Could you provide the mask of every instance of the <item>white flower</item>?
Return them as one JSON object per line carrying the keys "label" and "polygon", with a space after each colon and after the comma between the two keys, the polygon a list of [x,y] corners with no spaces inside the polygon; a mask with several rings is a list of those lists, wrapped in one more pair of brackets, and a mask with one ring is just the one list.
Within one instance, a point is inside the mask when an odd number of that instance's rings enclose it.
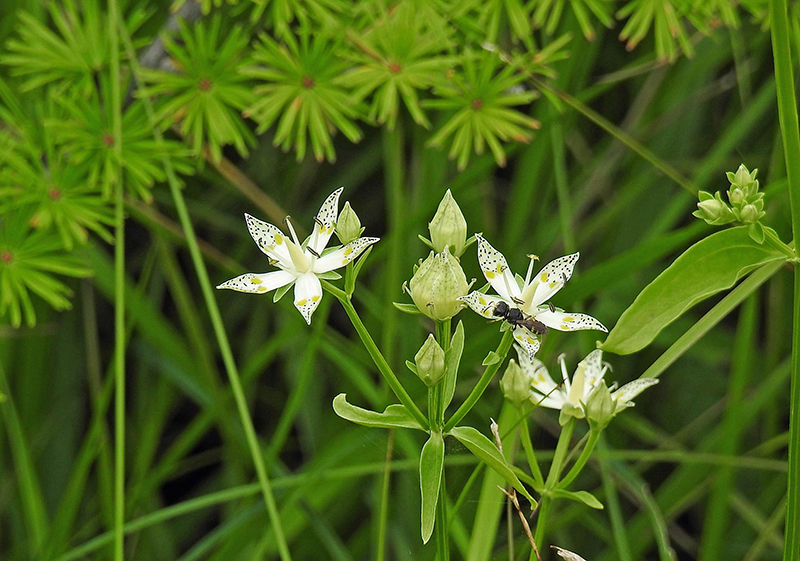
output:
{"label": "white flower", "polygon": [[556,546],[551,546],[551,548],[555,549],[558,555],[563,559],[567,561],[586,561],[584,558],[575,553]]}
{"label": "white flower", "polygon": [[[555,383],[542,362],[535,358],[529,358],[528,353],[517,347],[520,367],[531,380],[532,388],[531,401],[542,406],[560,410],[569,409],[573,415],[581,418],[585,415],[587,399],[602,382],[610,366],[602,361],[602,351],[598,349],[591,352],[579,363],[571,379],[568,374],[564,354],[559,357],[562,381],[559,385]],[[631,400],[647,388],[660,382],[657,378],[640,378],[627,383],[617,390],[612,386],[611,398],[614,404],[614,414],[634,405]]]}
{"label": "white flower", "polygon": [[291,235],[291,240],[277,227],[245,214],[248,230],[259,248],[279,270],[265,273],[247,273],[220,284],[217,289],[230,289],[242,292],[262,294],[294,283],[294,303],[308,324],[322,297],[322,289],[319,276],[344,266],[355,259],[370,245],[378,241],[376,237],[363,237],[334,249],[324,251],[334,230],[338,209],[338,201],[343,189],[339,188],[325,200],[316,216],[312,234],[301,244],[287,216],[286,223]]}
{"label": "white flower", "polygon": [[[522,313],[549,328],[564,331],[595,329],[608,332],[602,323],[589,315],[578,313],[568,313],[545,303],[562,288],[572,275],[575,264],[579,257],[579,252],[553,260],[541,269],[536,275],[532,276],[534,256],[529,256],[531,259],[525,279],[511,272],[504,256],[487,242],[482,236],[476,235],[478,242],[478,262],[485,276],[498,296],[494,296],[475,291],[460,299],[469,305],[472,310],[489,319],[498,319],[494,314],[498,302],[504,302],[511,308],[519,309]],[[539,347],[538,336],[523,326],[515,326],[514,331],[514,339],[525,348],[531,359]]]}

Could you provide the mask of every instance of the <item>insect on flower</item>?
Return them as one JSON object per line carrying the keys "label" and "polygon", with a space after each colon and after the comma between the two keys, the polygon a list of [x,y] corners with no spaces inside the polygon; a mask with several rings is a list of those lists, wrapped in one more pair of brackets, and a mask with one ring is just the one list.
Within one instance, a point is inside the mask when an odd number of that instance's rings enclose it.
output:
{"label": "insect on flower", "polygon": [[277,227],[245,214],[246,221],[250,234],[258,247],[268,258],[271,265],[275,266],[280,270],[264,273],[246,273],[220,284],[217,288],[251,293],[262,294],[294,284],[294,303],[308,324],[322,297],[320,278],[354,260],[368,247],[380,239],[375,237],[361,237],[337,248],[325,250],[333,232],[338,211],[338,200],[344,188],[339,188],[330,195],[322,205],[314,220],[313,232],[304,242],[300,242],[288,216],[285,223],[291,234],[291,240]]}
{"label": "insect on flower", "polygon": [[525,279],[512,273],[503,254],[490,245],[482,236],[476,235],[478,242],[478,261],[486,279],[495,291],[497,296],[475,291],[461,298],[472,310],[488,319],[502,319],[514,326],[514,338],[527,352],[531,359],[540,346],[539,337],[547,332],[548,328],[563,331],[569,331],[593,329],[608,332],[602,323],[587,314],[565,312],[557,308],[549,301],[571,277],[580,253],[576,253],[553,260],[542,268],[536,275],[532,275],[535,256],[529,255],[531,259]]}

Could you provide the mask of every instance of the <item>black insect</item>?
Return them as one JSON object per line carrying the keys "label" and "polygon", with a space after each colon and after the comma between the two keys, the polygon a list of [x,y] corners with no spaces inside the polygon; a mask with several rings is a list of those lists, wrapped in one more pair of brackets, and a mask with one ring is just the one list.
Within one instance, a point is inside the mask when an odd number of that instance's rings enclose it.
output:
{"label": "black insect", "polygon": [[492,313],[496,317],[506,321],[514,327],[520,326],[526,328],[532,332],[539,335],[545,335],[548,331],[547,326],[530,316],[525,315],[519,308],[512,308],[505,302],[502,301],[496,304]]}

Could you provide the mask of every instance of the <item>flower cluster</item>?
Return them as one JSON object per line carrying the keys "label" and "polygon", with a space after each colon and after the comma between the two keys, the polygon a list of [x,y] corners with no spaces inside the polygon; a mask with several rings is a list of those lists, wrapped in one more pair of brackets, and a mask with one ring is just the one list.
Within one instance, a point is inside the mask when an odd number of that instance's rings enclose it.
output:
{"label": "flower cluster", "polygon": [[737,221],[746,225],[750,225],[753,237],[760,243],[763,239],[762,230],[759,226],[759,221],[765,216],[763,194],[759,190],[759,182],[756,178],[758,170],[754,169],[751,173],[742,163],[736,172],[727,172],[727,178],[731,185],[727,192],[727,197],[730,205],[724,202],[719,191],[713,194],[702,190],[698,194],[698,209],[692,215],[705,221],[711,225],[723,225]]}

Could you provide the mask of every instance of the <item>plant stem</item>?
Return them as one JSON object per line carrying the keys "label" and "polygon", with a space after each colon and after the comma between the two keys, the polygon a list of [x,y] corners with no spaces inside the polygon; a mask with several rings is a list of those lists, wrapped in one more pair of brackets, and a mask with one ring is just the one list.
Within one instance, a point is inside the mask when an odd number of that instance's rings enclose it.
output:
{"label": "plant stem", "polygon": [[495,352],[497,356],[496,361],[487,366],[483,374],[474,388],[467,398],[442,428],[445,433],[453,429],[466,415],[478,401],[505,360],[513,342],[513,335],[510,329],[504,332],[501,340]]}
{"label": "plant stem", "polygon": [[[449,561],[450,557],[449,543],[448,516],[446,509],[447,498],[446,491],[446,478],[443,470],[439,496],[437,504],[435,525],[437,544],[437,561]],[[430,390],[434,392],[434,411],[431,415],[432,426],[441,427],[444,423],[443,391],[444,383],[440,383]],[[443,321],[437,321],[435,330],[437,342],[445,353],[449,350],[451,338],[451,319]]]}
{"label": "plant stem", "polygon": [[[156,143],[163,156],[163,163],[173,199],[182,226],[193,263],[212,324],[240,417],[257,474],[260,487],[282,561],[292,561],[286,540],[264,460],[249,411],[237,368],[208,275],[178,179],[163,146],[163,137],[156,122],[151,99],[146,95],[141,95]],[[142,84],[139,62],[126,28],[117,21],[136,82]]]}
{"label": "plant stem", "polygon": [[[387,223],[389,235],[389,253],[384,272],[384,288],[387,301],[391,301],[398,292],[401,281],[400,264],[404,249],[402,233],[407,205],[404,199],[404,140],[401,123],[399,121],[393,130],[384,127],[382,138],[385,180],[386,188]],[[394,364],[395,351],[397,344],[396,338],[397,328],[397,312],[393,310],[386,314],[383,322],[382,345],[389,363]]]}
{"label": "plant stem", "polygon": [[109,45],[111,53],[111,106],[113,137],[113,150],[117,166],[117,175],[115,185],[115,342],[114,350],[115,366],[115,465],[114,490],[114,560],[120,561],[124,560],[125,477],[125,299],[125,245],[122,152],[122,117],[121,84],[119,50],[119,17],[117,0],[110,0],[108,13],[109,21]]}
{"label": "plant stem", "polygon": [[598,441],[601,432],[592,430],[590,432],[589,439],[582,450],[580,455],[566,476],[559,482],[558,487],[565,489],[569,486],[580,473],[590,457]]}
{"label": "plant stem", "polygon": [[[792,220],[792,228],[795,244],[800,237],[800,136],[790,44],[788,17],[786,0],[770,0],[770,19],[772,23],[772,41],[780,125],[783,143]],[[795,264],[795,274],[793,308],[792,367],[790,398],[790,425],[788,487],[787,507],[783,561],[793,561],[800,558],[800,410],[800,333],[800,265]]]}
{"label": "plant stem", "polygon": [[[436,321],[436,341],[446,354],[450,348],[451,338],[451,320]],[[444,404],[443,402],[444,382],[435,385],[436,393],[436,426],[442,427],[444,423]]]}
{"label": "plant stem", "polygon": [[544,487],[544,478],[537,460],[536,461],[535,453],[529,430],[527,416],[525,416],[519,424],[522,444],[526,457],[528,463],[535,481],[542,487]]}
{"label": "plant stem", "polygon": [[378,526],[378,541],[376,555],[376,561],[384,561],[385,557],[387,528],[389,505],[389,496],[391,476],[391,466],[393,452],[394,430],[390,429],[387,435],[387,439],[385,463],[381,489],[381,499]]}
{"label": "plant stem", "polygon": [[[570,418],[562,428],[557,444],[554,456],[545,483],[545,491],[540,502],[539,512],[534,539],[537,546],[541,546],[545,533],[547,519],[552,506],[552,498],[547,491],[556,487],[568,450],[575,424],[575,418]],[[532,560],[535,552],[531,551]]]}
{"label": "plant stem", "polygon": [[411,398],[383,356],[360,318],[349,297],[346,293],[328,281],[322,280],[322,287],[339,300],[369,354],[381,374],[398,399],[415,419],[426,429],[430,426],[428,420]]}

